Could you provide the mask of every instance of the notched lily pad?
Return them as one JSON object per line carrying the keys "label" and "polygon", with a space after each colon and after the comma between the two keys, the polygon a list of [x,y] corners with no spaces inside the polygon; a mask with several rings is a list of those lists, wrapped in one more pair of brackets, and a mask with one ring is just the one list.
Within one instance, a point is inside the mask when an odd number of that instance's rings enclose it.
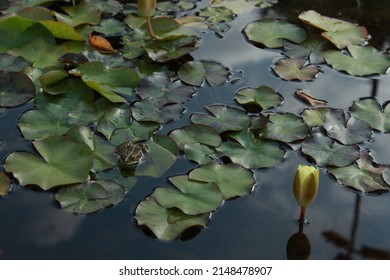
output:
{"label": "notched lily pad", "polygon": [[34,97],[36,93],[36,90],[34,84],[28,76],[23,73],[19,72],[4,72],[0,71],[0,107],[13,107],[21,105],[25,103]]}
{"label": "notched lily pad", "polygon": [[283,79],[288,81],[293,80],[306,81],[310,81],[314,79],[320,71],[318,67],[315,65],[308,64],[306,60],[300,59],[281,59],[276,62],[273,68],[276,74]]}
{"label": "notched lily pad", "polygon": [[320,132],[316,132],[311,134],[304,142],[302,148],[302,152],[307,155],[314,159],[319,166],[335,166],[340,167],[349,165],[356,161],[360,157],[359,148],[357,145],[343,145],[336,142],[331,139]]}
{"label": "notched lily pad", "polygon": [[320,107],[322,108],[306,109],[304,110],[301,115],[306,124],[310,126],[311,127],[319,126],[323,125],[325,118],[325,114],[331,110],[331,108],[327,107]]}
{"label": "notched lily pad", "polygon": [[179,119],[182,115],[184,111],[184,107],[180,104],[166,104],[166,100],[162,99],[145,98],[132,104],[131,108],[134,119],[141,122],[154,122],[162,124],[167,123],[171,121]]}
{"label": "notched lily pad", "polygon": [[66,186],[61,188],[56,195],[56,199],[65,211],[78,214],[87,214],[95,212],[110,206],[119,204],[124,198],[127,190],[113,181],[105,180],[107,181],[88,181],[81,184]]}
{"label": "notched lily pad", "polygon": [[232,21],[235,15],[234,14],[231,10],[225,7],[208,7],[203,9],[202,9],[199,14],[200,16],[207,17],[208,20],[212,22],[227,22]]}
{"label": "notched lily pad", "polygon": [[211,127],[206,125],[199,124],[197,125],[191,125],[180,128],[172,131],[169,135],[177,144],[180,149],[183,150],[185,145],[191,144],[195,144],[199,143],[215,147],[219,146],[221,142],[221,138],[215,129]]}
{"label": "notched lily pad", "polygon": [[318,64],[324,62],[324,54],[326,50],[330,49],[331,45],[328,41],[320,37],[315,37],[313,38],[309,38],[300,44],[295,44],[290,42],[286,42],[284,46],[284,54],[290,58],[297,59],[303,59],[308,61],[312,64]]}
{"label": "notched lily pad", "polygon": [[378,130],[382,132],[390,132],[390,108],[389,103],[384,104],[383,107],[374,99],[363,99],[365,100],[355,101],[351,108],[351,114],[352,116],[364,121],[370,125],[374,129]]}
{"label": "notched lily pad", "polygon": [[136,209],[135,215],[138,225],[148,227],[158,239],[169,241],[177,239],[186,229],[193,227],[206,227],[208,223],[210,214],[209,213],[197,215],[188,215],[176,208],[167,209],[158,204],[153,196],[149,196],[138,205]]}
{"label": "notched lily pad", "polygon": [[301,28],[288,22],[279,20],[271,19],[262,19],[262,20],[250,23],[245,27],[244,32],[249,40],[254,43],[263,45],[269,48],[278,48],[283,47],[285,40],[288,40],[297,43],[302,43],[306,38],[306,32]]}
{"label": "notched lily pad", "polygon": [[282,96],[271,88],[266,86],[260,86],[256,88],[245,88],[241,89],[236,92],[236,100],[239,104],[244,105],[254,105],[258,106],[262,110],[266,110],[271,108],[276,107],[281,104],[284,100]]}

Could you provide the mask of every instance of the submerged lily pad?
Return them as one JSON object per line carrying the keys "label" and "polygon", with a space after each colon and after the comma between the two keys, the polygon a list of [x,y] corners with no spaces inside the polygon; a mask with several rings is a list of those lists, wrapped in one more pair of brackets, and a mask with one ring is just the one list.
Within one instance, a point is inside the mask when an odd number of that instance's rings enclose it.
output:
{"label": "submerged lily pad", "polygon": [[34,84],[28,76],[23,73],[19,72],[4,72],[0,71],[0,107],[13,107],[18,106],[25,103],[31,99],[35,96],[36,90]]}
{"label": "submerged lily pad", "polygon": [[62,208],[68,212],[79,214],[89,214],[110,206],[119,204],[125,198],[126,189],[113,181],[107,181],[88,181],[81,184],[66,186],[59,190],[56,195],[56,199],[60,204]]}
{"label": "submerged lily pad", "polygon": [[390,108],[389,103],[386,103],[383,108],[375,99],[363,99],[365,100],[355,101],[351,108],[351,114],[352,116],[362,120],[369,124],[372,128],[384,132],[390,132]]}
{"label": "submerged lily pad", "polygon": [[187,229],[193,227],[206,227],[209,220],[209,213],[197,215],[188,215],[176,208],[167,209],[158,204],[152,196],[149,196],[138,205],[136,209],[135,218],[139,226],[147,226],[158,239],[170,241],[176,239]]}
{"label": "submerged lily pad", "polygon": [[266,168],[274,166],[282,162],[284,158],[285,152],[279,148],[279,143],[275,141],[258,138],[248,129],[240,132],[233,133],[229,135],[235,142],[223,142],[217,149],[217,151],[230,158],[232,162],[236,163],[248,169],[257,168]]}
{"label": "submerged lily pad", "polygon": [[327,17],[321,15],[315,11],[311,10],[303,12],[298,17],[303,21],[325,31],[321,35],[330,41],[336,46],[341,49],[350,45],[360,45],[364,43],[368,38],[368,34],[366,28],[361,26],[357,26],[353,23],[338,19]]}
{"label": "submerged lily pad", "polygon": [[208,213],[217,209],[222,203],[224,199],[217,185],[212,182],[202,182],[189,179],[187,175],[179,175],[181,176],[170,177],[169,181],[178,189],[174,189],[165,187],[159,187],[154,190],[153,196],[158,203],[165,208],[177,208],[187,215],[196,215]]}
{"label": "submerged lily pad", "polygon": [[343,145],[336,142],[331,139],[320,132],[316,132],[311,134],[304,142],[302,148],[302,152],[307,155],[314,159],[319,166],[335,166],[340,167],[349,165],[359,158],[359,147],[356,145]]}
{"label": "submerged lily pad", "polygon": [[189,175],[189,179],[205,182],[212,182],[216,183],[223,195],[225,199],[230,199],[236,197],[240,197],[246,195],[250,193],[255,183],[254,177],[252,172],[248,170],[237,164],[232,163],[223,165],[215,162],[211,162],[207,164],[191,171]]}
{"label": "submerged lily pad", "polygon": [[250,119],[246,114],[246,112],[240,109],[232,107],[227,107],[223,105],[213,105],[205,107],[209,113],[213,114],[211,115],[200,113],[194,113],[191,117],[191,121],[196,124],[200,124],[207,125],[214,128],[219,134],[226,131],[239,131],[248,127],[250,123]]}
{"label": "submerged lily pad", "polygon": [[7,195],[10,189],[11,185],[10,180],[7,175],[2,172],[0,172],[0,197],[3,196]]}
{"label": "submerged lily pad", "polygon": [[340,71],[344,71],[352,75],[360,76],[364,76],[376,74],[385,74],[388,70],[390,66],[390,56],[370,46],[359,46],[349,45],[348,48],[349,53],[348,54],[335,51],[327,51],[325,54],[325,58],[326,62],[330,64],[333,68]]}
{"label": "submerged lily pad", "polygon": [[260,86],[256,88],[245,88],[241,89],[236,92],[236,100],[239,104],[246,105],[255,105],[259,106],[262,110],[266,110],[271,108],[276,107],[282,103],[284,99],[279,93],[275,92],[272,88],[265,86]]}
{"label": "submerged lily pad", "polygon": [[388,167],[388,166],[375,163],[372,158],[367,151],[361,153],[360,158],[356,164],[338,168],[328,168],[328,172],[334,176],[340,184],[350,187],[357,191],[365,193],[381,193],[390,191],[390,186],[384,181],[383,177],[383,173]]}
{"label": "submerged lily pad", "polygon": [[292,80],[309,81],[313,80],[319,72],[319,68],[315,65],[308,64],[306,60],[300,59],[279,59],[276,63],[273,69],[277,75],[283,79],[288,81]]}
{"label": "submerged lily pad", "polygon": [[182,81],[191,85],[197,86],[201,86],[206,79],[210,86],[215,87],[221,85],[226,82],[230,74],[227,68],[216,62],[212,61],[191,61],[183,64],[180,68],[178,72],[178,76]]}
{"label": "submerged lily pad", "polygon": [[324,124],[324,128],[326,129],[328,136],[332,138],[337,140],[346,145],[356,144],[364,142],[369,140],[372,135],[372,131],[370,126],[365,122],[361,120],[354,117],[350,117],[347,121],[346,119],[344,111],[340,109],[335,109],[330,111],[325,114]]}
{"label": "submerged lily pad", "polygon": [[303,29],[298,26],[292,24],[285,21],[270,19],[263,19],[249,24],[245,27],[244,32],[250,41],[260,44],[264,45],[269,48],[276,48],[283,47],[285,40],[289,40],[296,43],[302,43],[306,38],[306,33]]}
{"label": "submerged lily pad", "polygon": [[269,120],[262,133],[262,137],[279,141],[284,142],[290,143],[296,141],[305,139],[309,132],[308,126],[305,124],[301,118],[291,113],[286,113],[284,114],[270,114]]}
{"label": "submerged lily pad", "polygon": [[53,136],[42,140],[33,142],[34,146],[42,157],[42,158],[30,153],[24,152],[14,152],[6,158],[5,167],[8,172],[12,172],[14,177],[18,180],[21,185],[37,185],[44,190],[48,190],[56,186],[82,182],[87,179],[93,160],[92,151],[86,144],[74,142],[66,136]]}

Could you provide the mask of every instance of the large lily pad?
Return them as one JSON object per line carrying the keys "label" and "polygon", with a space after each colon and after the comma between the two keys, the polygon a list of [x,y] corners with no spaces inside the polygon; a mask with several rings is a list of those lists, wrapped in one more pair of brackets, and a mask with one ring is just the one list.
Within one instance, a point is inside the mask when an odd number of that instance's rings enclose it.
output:
{"label": "large lily pad", "polygon": [[82,182],[86,180],[93,162],[93,157],[91,149],[85,143],[77,143],[65,136],[53,136],[42,140],[33,142],[34,146],[42,157],[42,158],[30,153],[24,152],[15,152],[11,154],[6,158],[5,167],[8,172],[12,172],[14,177],[18,180],[21,185],[37,185],[43,189],[48,190],[56,186],[64,185]]}
{"label": "large lily pad", "polygon": [[314,159],[319,166],[335,166],[340,167],[349,165],[359,158],[359,147],[356,145],[343,145],[336,142],[331,139],[320,132],[316,132],[311,134],[304,142],[302,148],[302,152],[307,155]]}
{"label": "large lily pad", "polygon": [[210,126],[214,128],[217,132],[221,133],[227,131],[239,131],[248,127],[250,123],[250,119],[246,114],[246,112],[240,109],[232,107],[227,107],[223,105],[213,105],[205,107],[209,113],[213,114],[211,115],[200,113],[194,113],[191,117],[191,121],[196,124],[201,124]]}
{"label": "large lily pad", "polygon": [[82,64],[77,68],[72,70],[71,73],[77,76],[81,76],[81,79],[91,88],[95,90],[108,99],[112,102],[126,102],[126,99],[116,93],[122,88],[134,88],[139,84],[140,79],[136,71],[128,67],[107,67],[104,63],[100,62],[89,62]]}
{"label": "large lily pad", "polygon": [[374,99],[363,99],[365,100],[355,101],[351,108],[351,114],[352,116],[362,120],[369,124],[372,128],[384,132],[390,132],[390,106],[387,105],[390,103],[385,103],[384,108]]}
{"label": "large lily pad", "polygon": [[55,12],[56,19],[61,22],[66,23],[74,27],[83,24],[88,24],[95,25],[99,23],[101,19],[101,10],[96,7],[96,5],[91,5],[85,2],[81,2],[74,6],[63,6],[60,8],[66,12],[66,14]]}
{"label": "large lily pad", "polygon": [[36,90],[34,85],[30,78],[26,75],[22,73],[18,72],[4,72],[0,71],[0,107],[14,107],[23,104],[35,96]]}
{"label": "large lily pad", "polygon": [[290,58],[297,59],[303,59],[308,61],[312,64],[318,64],[324,62],[324,55],[325,51],[329,49],[332,45],[327,41],[320,37],[315,37],[313,38],[309,38],[300,44],[295,44],[290,42],[286,42],[284,48],[284,54]]}
{"label": "large lily pad", "polygon": [[388,166],[375,163],[372,158],[367,151],[363,151],[361,154],[359,159],[356,164],[338,168],[328,168],[328,172],[334,176],[340,184],[350,187],[357,191],[365,193],[378,193],[389,192],[390,186],[384,181],[383,177],[383,173],[388,167]]}
{"label": "large lily pad", "polygon": [[68,212],[79,214],[87,214],[95,212],[112,205],[116,205],[123,200],[126,192],[126,189],[122,187],[113,181],[107,181],[88,181],[81,184],[73,185],[64,187],[59,190],[56,195],[56,199],[60,204],[62,208]]}
{"label": "large lily pad", "polygon": [[216,159],[216,154],[215,150],[210,147],[209,146],[198,143],[192,143],[190,144],[185,144],[184,147],[184,153],[187,159],[190,160],[194,161],[202,165],[212,161]]}
{"label": "large lily pad", "polygon": [[260,86],[256,88],[245,88],[241,89],[236,92],[236,98],[235,98],[237,102],[243,105],[254,105],[259,106],[262,110],[266,110],[279,105],[284,101],[283,97],[279,93],[275,92],[272,88],[265,86]]}
{"label": "large lily pad", "polygon": [[68,24],[64,22],[60,22],[52,20],[41,20],[43,21],[38,21],[47,28],[52,34],[55,38],[79,41],[84,41],[85,39],[84,37],[71,26]]}
{"label": "large lily pad", "polygon": [[147,226],[158,239],[170,241],[169,240],[176,240],[186,229],[193,227],[204,227],[208,224],[209,218],[209,213],[198,215],[189,215],[185,214],[177,208],[167,209],[158,204],[152,196],[149,196],[138,205],[135,214],[135,218],[140,226]]}
{"label": "large lily pad", "polygon": [[170,121],[179,119],[183,115],[184,107],[180,104],[166,104],[166,100],[162,99],[145,98],[141,100],[134,103],[131,107],[133,116],[137,121],[141,121],[154,122],[162,124],[167,123]]}
{"label": "large lily pad", "polygon": [[155,189],[153,194],[156,201],[165,208],[177,208],[187,215],[195,215],[208,213],[217,209],[222,203],[224,199],[217,185],[212,182],[203,182],[191,180],[185,175],[170,177],[169,180],[177,189],[177,190],[165,187],[159,187]]}
{"label": "large lily pad", "polygon": [[389,55],[379,51],[374,48],[370,46],[359,46],[349,45],[348,48],[349,54],[343,53],[336,51],[327,51],[324,56],[327,63],[328,63],[335,69],[340,71],[344,71],[352,75],[360,76],[364,76],[376,74],[385,74],[390,66],[390,59]]}
{"label": "large lily pad", "polygon": [[313,127],[323,125],[325,117],[325,114],[331,110],[331,108],[327,107],[321,107],[319,108],[310,109],[306,109],[301,113],[302,117],[306,124],[307,124],[311,127]]}
{"label": "large lily pad", "polygon": [[361,120],[354,117],[350,117],[347,121],[346,119],[344,111],[340,109],[335,109],[330,111],[325,114],[324,124],[324,128],[326,129],[328,136],[332,138],[337,140],[346,145],[356,144],[364,142],[369,140],[372,135],[372,131],[370,126],[365,122]]}
{"label": "large lily pad", "polygon": [[212,61],[191,61],[183,64],[180,68],[178,72],[178,76],[182,81],[191,85],[197,86],[201,86],[205,80],[213,87],[221,85],[226,82],[230,74],[227,68],[216,62]]}
{"label": "large lily pad", "polygon": [[207,164],[191,171],[189,175],[189,179],[205,182],[213,182],[217,184],[225,199],[244,196],[250,193],[255,183],[254,177],[252,172],[244,168],[237,164],[231,163],[223,165],[215,162],[211,162]]}
{"label": "large lily pad", "polygon": [[289,143],[305,139],[309,132],[308,126],[305,124],[301,118],[291,113],[287,113],[283,114],[270,114],[268,122],[264,129],[262,133],[262,137],[279,141]]}
{"label": "large lily pad", "polygon": [[283,47],[285,40],[289,40],[296,43],[302,43],[306,38],[306,32],[301,28],[285,21],[270,19],[264,19],[259,21],[253,22],[249,24],[245,27],[244,32],[250,41],[255,42],[253,43],[261,44],[269,48],[276,48]]}
{"label": "large lily pad", "polygon": [[304,12],[299,15],[299,18],[303,21],[325,31],[321,35],[330,41],[336,46],[340,49],[347,47],[349,45],[360,45],[364,43],[368,38],[368,34],[366,28],[361,26],[357,26],[353,23],[338,19],[327,17],[321,15],[315,11],[310,10]]}
{"label": "large lily pad", "polygon": [[300,59],[279,59],[276,63],[273,69],[277,75],[283,79],[288,81],[292,80],[309,81],[313,80],[319,72],[319,68],[315,65],[308,64],[306,60]]}
{"label": "large lily pad", "polygon": [[179,148],[183,150],[185,145],[194,144],[198,143],[208,145],[214,147],[219,146],[221,142],[221,138],[214,128],[209,126],[198,124],[200,125],[191,125],[178,129],[172,131],[169,135],[177,144]]}
{"label": "large lily pad", "polygon": [[236,163],[248,169],[257,168],[266,168],[274,166],[280,163],[284,158],[285,152],[280,149],[278,142],[271,140],[256,138],[254,134],[249,129],[234,133],[229,135],[235,142],[223,142],[217,149],[217,151],[230,158],[232,162]]}

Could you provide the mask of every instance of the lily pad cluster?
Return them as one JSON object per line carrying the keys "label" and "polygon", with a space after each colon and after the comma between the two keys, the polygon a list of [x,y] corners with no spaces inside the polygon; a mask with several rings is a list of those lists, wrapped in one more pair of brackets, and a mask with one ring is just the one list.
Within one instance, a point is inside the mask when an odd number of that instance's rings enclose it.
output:
{"label": "lily pad cluster", "polygon": [[[197,165],[189,173],[170,176],[166,185],[158,186],[136,206],[135,218],[140,226],[148,228],[159,240],[176,240],[190,228],[206,228],[211,217],[228,200],[249,195],[256,183],[253,172],[258,169],[272,168],[283,162],[292,147],[329,172],[342,184],[363,192],[381,192],[390,190],[389,166],[376,164],[367,151],[362,151],[359,145],[370,140],[374,130],[387,133],[390,129],[387,119],[387,104],[380,104],[373,100],[363,100],[353,103],[350,115],[339,109],[324,107],[306,109],[300,115],[277,111],[284,100],[281,94],[268,86],[245,87],[235,91],[235,105],[208,104],[203,112],[194,112],[189,116],[190,122],[164,133],[162,128],[182,118],[188,101],[197,95],[197,87],[218,87],[230,81],[230,68],[218,62],[193,59],[191,55],[202,43],[201,32],[208,28],[219,34],[227,30],[236,16],[252,9],[263,9],[275,4],[276,0],[259,0],[213,1],[210,7],[197,10],[196,1],[165,1],[158,4],[156,13],[151,22],[155,35],[150,36],[145,18],[139,14],[136,4],[122,4],[116,1],[81,1],[75,5],[59,0],[41,2],[32,1],[4,13],[0,20],[0,33],[5,40],[0,47],[0,107],[9,108],[29,102],[35,106],[21,115],[18,126],[24,138],[32,143],[35,152],[14,151],[5,159],[5,172],[0,172],[0,195],[6,195],[14,178],[23,186],[33,185],[56,194],[55,198],[63,209],[72,213],[89,214],[120,203],[141,176],[159,178],[165,176],[180,156]],[[300,15],[303,21],[324,31],[313,38],[303,28],[280,20],[264,19],[247,25],[244,32],[250,41],[269,48],[283,48],[287,57],[278,61],[272,70],[285,80],[313,80],[319,72],[318,64],[325,61],[340,70],[349,71],[354,75],[383,74],[389,66],[387,55],[362,44],[368,39],[365,29],[350,23],[321,16],[312,10]],[[343,65],[336,53],[356,61],[343,63],[349,67],[336,66],[332,59]],[[357,73],[350,69],[363,69],[372,69]],[[327,50],[333,47],[344,50]]]}
{"label": "lily pad cluster", "polygon": [[390,59],[389,55],[368,45],[369,35],[365,27],[357,25],[351,22],[324,16],[313,10],[303,12],[299,15],[299,19],[305,23],[318,28],[318,32],[308,34],[307,30],[300,26],[281,20],[265,18],[255,22],[250,23],[245,27],[244,32],[249,40],[256,45],[271,48],[283,48],[283,52],[287,57],[277,61],[273,67],[274,72],[280,77],[285,80],[290,80],[309,81],[315,79],[320,70],[317,65],[325,62],[337,70],[356,76],[368,76],[378,74],[385,74],[388,70],[390,66]]}

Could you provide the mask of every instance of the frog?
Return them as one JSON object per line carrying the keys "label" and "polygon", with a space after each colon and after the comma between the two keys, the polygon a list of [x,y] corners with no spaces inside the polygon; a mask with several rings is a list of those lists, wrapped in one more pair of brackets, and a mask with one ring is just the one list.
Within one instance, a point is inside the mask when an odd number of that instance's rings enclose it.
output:
{"label": "frog", "polygon": [[121,169],[127,170],[131,170],[136,168],[136,167],[140,162],[143,155],[147,152],[148,148],[146,144],[135,143],[131,141],[129,141],[120,145],[115,149],[115,153],[119,155],[120,157],[118,161],[118,164]]}

